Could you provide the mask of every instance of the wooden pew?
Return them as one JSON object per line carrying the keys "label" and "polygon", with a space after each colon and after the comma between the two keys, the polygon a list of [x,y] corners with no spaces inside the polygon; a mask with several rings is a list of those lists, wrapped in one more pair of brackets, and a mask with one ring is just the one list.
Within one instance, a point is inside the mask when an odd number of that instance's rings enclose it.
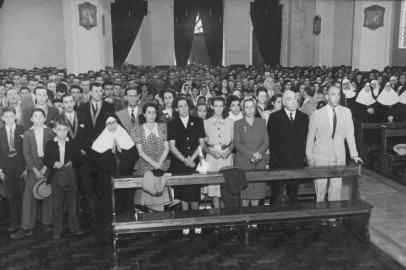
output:
{"label": "wooden pew", "polygon": [[[148,232],[172,230],[179,230],[185,228],[229,226],[243,225],[247,228],[250,223],[258,224],[302,221],[309,220],[318,220],[328,218],[343,218],[343,223],[348,226],[365,240],[369,240],[369,231],[368,227],[372,206],[360,199],[359,186],[359,178],[361,174],[361,165],[355,165],[324,167],[312,167],[266,171],[246,171],[247,182],[258,182],[287,181],[295,179],[346,177],[352,180],[351,200],[332,202],[301,202],[267,206],[228,208],[205,210],[160,212],[125,215],[116,215],[114,201],[114,189],[142,188],[142,178],[112,178],[113,212],[113,253],[114,267],[117,267],[118,257],[117,243],[119,235]],[[168,176],[167,186],[198,185],[220,184],[225,182],[223,175],[216,173],[204,175],[197,174],[191,175]],[[245,238],[248,243],[248,230],[246,230]]]}
{"label": "wooden pew", "polygon": [[406,122],[386,122],[368,123],[364,123],[362,122],[357,124],[357,133],[356,131],[357,139],[357,145],[359,150],[359,154],[362,159],[367,166],[373,167],[373,162],[379,162],[380,149],[381,139],[381,132],[382,126],[386,126],[386,127],[391,129],[406,128]]}
{"label": "wooden pew", "polygon": [[399,156],[397,153],[393,151],[393,146],[399,143],[406,143],[406,128],[397,129],[393,129],[386,127],[388,126],[383,126],[382,129],[381,141],[380,162],[379,160],[380,168],[380,172],[385,175],[391,177],[397,177],[397,173],[404,173],[406,162],[406,156]]}

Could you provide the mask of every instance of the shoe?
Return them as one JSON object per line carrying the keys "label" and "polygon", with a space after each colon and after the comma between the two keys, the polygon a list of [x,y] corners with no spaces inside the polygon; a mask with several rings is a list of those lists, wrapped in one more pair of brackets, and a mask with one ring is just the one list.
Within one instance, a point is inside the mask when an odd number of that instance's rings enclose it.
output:
{"label": "shoe", "polygon": [[18,231],[10,235],[11,238],[16,240],[24,238],[24,237],[32,235],[32,230],[24,230],[20,228]]}
{"label": "shoe", "polygon": [[249,229],[257,229],[258,227],[258,225],[256,224],[249,224]]}
{"label": "shoe", "polygon": [[196,235],[200,235],[202,232],[202,228],[195,228],[194,231]]}
{"label": "shoe", "polygon": [[52,240],[57,240],[61,239],[61,234],[53,234],[52,236]]}
{"label": "shoe", "polygon": [[189,235],[190,231],[190,229],[183,229],[182,231],[183,235]]}
{"label": "shoe", "polygon": [[52,226],[51,224],[47,224],[46,226],[46,224],[42,224],[41,227],[41,229],[45,232],[51,232],[52,230]]}
{"label": "shoe", "polygon": [[327,220],[323,219],[318,223],[322,226],[328,226],[329,225]]}
{"label": "shoe", "polygon": [[10,232],[15,232],[19,229],[18,228],[17,226],[11,226],[7,228],[7,231]]}
{"label": "shoe", "polygon": [[338,224],[336,219],[332,219],[328,221],[328,226],[333,227],[331,228],[336,228]]}
{"label": "shoe", "polygon": [[84,234],[84,231],[80,229],[79,230],[73,231],[71,231],[72,234],[76,236],[80,236]]}

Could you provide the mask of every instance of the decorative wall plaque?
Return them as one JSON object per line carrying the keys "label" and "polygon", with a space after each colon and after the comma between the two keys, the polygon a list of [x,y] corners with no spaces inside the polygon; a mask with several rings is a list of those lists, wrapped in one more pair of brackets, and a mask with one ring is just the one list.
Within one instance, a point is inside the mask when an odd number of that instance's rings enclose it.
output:
{"label": "decorative wall plaque", "polygon": [[373,5],[364,9],[364,27],[366,27],[372,30],[375,30],[380,27],[383,26],[385,8],[378,5]]}
{"label": "decorative wall plaque", "polygon": [[88,30],[92,28],[97,26],[97,7],[92,4],[88,2],[84,2],[84,3],[78,5],[79,11],[79,25],[82,26]]}
{"label": "decorative wall plaque", "polygon": [[321,31],[321,17],[318,15],[316,15],[313,20],[313,34],[315,35],[319,35]]}

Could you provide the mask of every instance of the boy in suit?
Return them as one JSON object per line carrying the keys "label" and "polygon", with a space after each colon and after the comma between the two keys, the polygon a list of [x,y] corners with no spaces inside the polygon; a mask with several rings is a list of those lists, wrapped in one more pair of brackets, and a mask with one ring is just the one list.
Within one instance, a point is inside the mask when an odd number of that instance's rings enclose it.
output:
{"label": "boy in suit", "polygon": [[[15,233],[11,235],[11,238],[16,239],[20,239],[30,235],[32,235],[32,229],[36,226],[37,206],[37,201],[33,195],[33,188],[36,182],[44,179],[47,168],[43,162],[45,146],[48,141],[53,139],[54,135],[52,129],[48,128],[44,125],[46,118],[45,112],[39,108],[34,108],[31,115],[32,127],[24,132],[23,139],[23,150],[26,167],[25,188],[24,186],[22,215],[21,228]],[[52,209],[51,199],[48,197],[41,202],[41,218],[43,231],[51,231]]]}
{"label": "boy in suit", "polygon": [[67,120],[63,117],[59,117],[55,119],[55,125],[54,130],[56,137],[48,142],[45,149],[44,158],[44,165],[51,169],[47,180],[51,182],[52,192],[52,218],[53,232],[52,239],[57,240],[61,238],[61,234],[63,230],[63,225],[64,203],[66,204],[68,214],[70,231],[75,235],[81,235],[84,233],[80,228],[77,215],[77,188],[74,168],[78,166],[82,161],[80,150],[74,141],[69,139],[68,136],[69,125]]}
{"label": "boy in suit", "polygon": [[22,202],[23,190],[23,181],[21,177],[24,170],[25,163],[23,153],[23,138],[24,128],[20,125],[16,124],[16,120],[17,118],[15,109],[12,107],[7,107],[2,109],[2,116],[1,118],[5,124],[0,130],[0,180],[5,181],[10,194],[9,207],[9,224],[8,231],[13,232],[17,230],[21,223]]}

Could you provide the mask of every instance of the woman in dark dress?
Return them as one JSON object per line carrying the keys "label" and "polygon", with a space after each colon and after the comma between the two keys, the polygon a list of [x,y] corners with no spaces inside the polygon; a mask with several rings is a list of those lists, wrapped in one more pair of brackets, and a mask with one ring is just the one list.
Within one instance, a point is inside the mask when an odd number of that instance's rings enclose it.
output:
{"label": "woman in dark dress", "polygon": [[[168,139],[170,147],[170,150],[173,156],[170,168],[170,172],[175,173],[194,173],[198,164],[199,146],[203,149],[204,145],[204,140],[206,136],[202,119],[189,115],[189,103],[187,97],[179,97],[174,103],[176,109],[178,113],[174,120],[168,123]],[[175,189],[175,198],[181,200],[182,210],[197,210],[199,206],[200,194],[200,185],[190,185],[188,186],[180,186]],[[188,235],[189,231],[186,228],[183,233]],[[194,229],[196,233],[202,231]]]}
{"label": "woman in dark dress", "polygon": [[111,181],[111,177],[117,174],[117,161],[128,155],[132,152],[136,153],[136,147],[125,129],[118,124],[118,119],[114,116],[109,116],[106,121],[106,126],[104,130],[93,143],[90,156],[93,166],[97,173],[97,180],[94,186],[95,198],[95,232],[96,242],[99,244],[109,244],[112,239],[112,232],[111,228],[112,216],[112,202]]}
{"label": "woman in dark dress", "polygon": [[405,122],[406,120],[406,91],[399,96],[399,102],[395,105],[393,107],[394,121],[397,122]]}
{"label": "woman in dark dress", "polygon": [[356,89],[352,86],[351,82],[346,78],[344,80],[343,78],[342,84],[343,102],[344,104],[343,105],[347,107],[351,110],[351,111],[354,116],[355,110],[355,101],[357,93]]}

